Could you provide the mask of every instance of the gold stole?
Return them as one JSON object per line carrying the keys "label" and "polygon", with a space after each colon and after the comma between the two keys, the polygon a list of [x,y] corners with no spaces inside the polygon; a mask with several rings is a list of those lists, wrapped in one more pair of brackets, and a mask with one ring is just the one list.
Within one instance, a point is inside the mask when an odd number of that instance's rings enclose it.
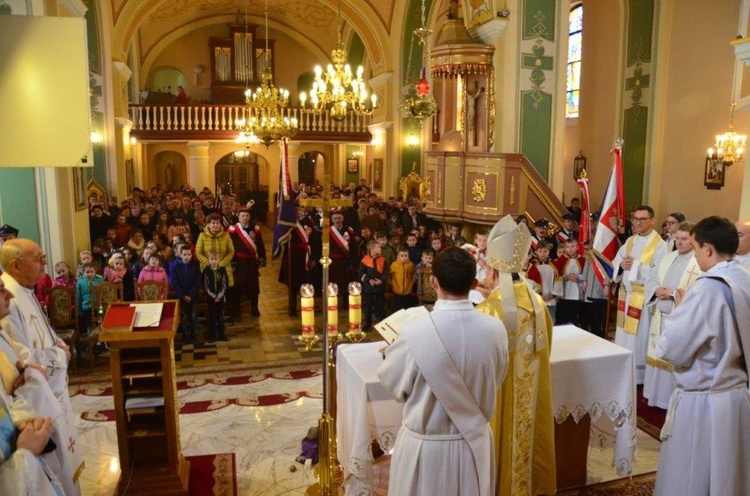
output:
{"label": "gold stole", "polygon": [[[670,372],[674,371],[674,366],[670,363],[663,360],[657,357],[655,351],[656,343],[661,335],[660,323],[661,321],[661,313],[657,308],[651,322],[648,347],[646,361],[647,365]],[[694,256],[693,256],[687,265],[681,277],[679,285],[677,289],[687,290],[697,279],[703,273],[700,269]],[[659,281],[662,282],[669,267],[667,267],[662,271],[660,266],[659,273]],[[676,260],[675,256],[672,261]]]}
{"label": "gold stole", "polygon": [[[623,283],[618,297],[617,316],[617,320],[616,325],[621,328],[626,332],[633,335],[637,334],[637,329],[641,316],[645,298],[644,291],[644,285],[633,283],[633,287],[627,307],[626,312],[626,297]],[[639,260],[641,264],[651,265],[657,245],[661,239],[658,235],[654,235],[651,240],[640,255]],[[634,244],[636,236],[631,236],[626,243],[626,256],[629,256]]]}

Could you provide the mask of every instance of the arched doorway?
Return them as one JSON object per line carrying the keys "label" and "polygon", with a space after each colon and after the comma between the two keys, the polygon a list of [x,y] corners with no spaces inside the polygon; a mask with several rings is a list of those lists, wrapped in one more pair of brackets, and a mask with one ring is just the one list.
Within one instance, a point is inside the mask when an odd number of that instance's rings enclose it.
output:
{"label": "arched doorway", "polygon": [[[322,179],[322,168],[325,161],[324,155],[319,151],[309,151],[300,155],[298,163],[298,182],[306,185],[310,185],[314,184],[316,178]],[[320,171],[320,173],[316,175],[316,170]]]}
{"label": "arched doorway", "polygon": [[265,158],[255,153],[242,151],[241,153],[236,152],[225,155],[215,164],[215,174],[217,185],[225,191],[229,191],[237,195],[237,200],[243,204],[252,199],[257,202],[258,191],[262,189],[267,190],[268,163]]}

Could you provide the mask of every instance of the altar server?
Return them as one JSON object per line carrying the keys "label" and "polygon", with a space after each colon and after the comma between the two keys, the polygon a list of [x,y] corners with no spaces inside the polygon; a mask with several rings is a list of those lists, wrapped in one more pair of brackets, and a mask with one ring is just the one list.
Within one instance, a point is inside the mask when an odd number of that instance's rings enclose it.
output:
{"label": "altar server", "polygon": [[656,344],[656,355],[674,366],[675,387],[661,436],[662,444],[655,490],[656,496],[720,496],[750,495],[750,472],[747,467],[750,451],[750,393],[748,389],[748,360],[750,356],[750,273],[732,259],[738,244],[737,230],[729,220],[714,216],[702,220],[692,229],[691,236],[698,266],[705,272],[687,291],[685,297],[665,321],[663,335]]}
{"label": "altar server", "polygon": [[433,313],[405,325],[400,335],[387,350],[385,360],[378,372],[381,382],[403,406],[403,422],[393,451],[389,487],[389,496],[417,495],[460,494],[487,496],[494,494],[494,468],[493,443],[489,423],[495,409],[496,396],[506,371],[508,357],[507,336],[503,327],[496,319],[476,311],[467,297],[474,282],[476,261],[468,252],[452,246],[440,253],[434,261],[430,281],[438,294]]}
{"label": "altar server", "polygon": [[677,251],[668,252],[646,285],[646,300],[648,305],[655,309],[651,324],[643,392],[644,397],[650,406],[666,409],[674,388],[673,367],[656,356],[656,344],[662,334],[666,320],[674,309],[676,302],[684,296],[684,292],[702,275],[695,258],[689,232],[695,224],[688,222],[683,222],[672,231],[672,238]]}

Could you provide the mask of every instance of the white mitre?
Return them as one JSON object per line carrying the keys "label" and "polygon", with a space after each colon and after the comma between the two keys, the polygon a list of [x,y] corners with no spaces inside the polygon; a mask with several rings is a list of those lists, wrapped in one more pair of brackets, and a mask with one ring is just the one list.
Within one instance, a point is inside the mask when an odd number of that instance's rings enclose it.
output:
{"label": "white mitre", "polygon": [[[503,321],[508,332],[517,333],[519,328],[517,307],[512,274],[518,274],[524,284],[522,272],[531,244],[531,233],[525,224],[516,222],[511,216],[507,215],[497,222],[488,235],[487,252],[487,265],[498,271],[499,288],[503,313]],[[534,307],[536,319],[536,348],[540,349],[546,346],[543,330],[545,314],[537,299],[532,297],[531,300]]]}

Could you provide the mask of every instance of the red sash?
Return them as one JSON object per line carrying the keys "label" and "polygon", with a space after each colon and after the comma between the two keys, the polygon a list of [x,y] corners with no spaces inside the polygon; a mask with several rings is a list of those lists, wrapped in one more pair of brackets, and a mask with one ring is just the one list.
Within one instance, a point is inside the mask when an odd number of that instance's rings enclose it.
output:
{"label": "red sash", "polygon": [[560,242],[563,243],[567,242],[570,237],[562,231],[560,231],[557,233],[557,237]]}
{"label": "red sash", "polygon": [[306,260],[305,265],[308,271],[312,268],[311,253],[311,248],[309,243],[309,239],[306,231],[297,220],[296,224],[296,228],[299,236],[303,241],[306,252]]}
{"label": "red sash", "polygon": [[250,251],[252,256],[257,259],[257,247],[254,241],[250,235],[243,228],[240,223],[236,223],[234,231],[239,233],[239,238],[243,243]]}
{"label": "red sash", "polygon": [[349,244],[343,236],[338,230],[338,229],[332,226],[330,229],[331,237],[336,243],[343,251],[348,252],[349,250]]}

